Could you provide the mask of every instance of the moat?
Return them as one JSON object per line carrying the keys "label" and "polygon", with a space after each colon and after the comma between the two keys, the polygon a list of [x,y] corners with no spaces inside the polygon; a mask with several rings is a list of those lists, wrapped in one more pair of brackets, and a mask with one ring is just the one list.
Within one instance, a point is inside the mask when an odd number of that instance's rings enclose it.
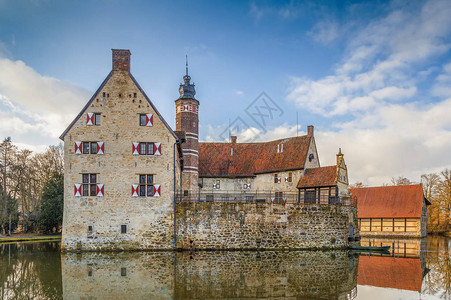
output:
{"label": "moat", "polygon": [[229,251],[161,252],[77,253],[60,253],[60,244],[56,242],[0,244],[0,294],[2,299],[188,299],[451,299],[451,239],[430,236],[422,240],[367,240],[362,242],[377,244],[392,244],[391,254],[360,254],[349,251]]}

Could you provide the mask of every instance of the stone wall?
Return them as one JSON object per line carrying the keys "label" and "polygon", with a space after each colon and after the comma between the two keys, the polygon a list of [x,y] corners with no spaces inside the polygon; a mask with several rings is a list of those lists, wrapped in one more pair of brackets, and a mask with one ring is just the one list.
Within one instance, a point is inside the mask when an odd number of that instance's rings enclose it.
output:
{"label": "stone wall", "polygon": [[349,256],[347,251],[266,251],[262,252],[246,251],[227,251],[209,252],[199,251],[194,253],[184,252],[135,252],[102,254],[90,253],[62,255],[62,276],[64,299],[102,299],[107,295],[116,299],[132,298],[143,299],[273,299],[303,299],[307,298],[346,299],[356,287],[357,281],[358,257]]}
{"label": "stone wall", "polygon": [[357,228],[356,208],[349,206],[282,204],[236,203],[178,203],[177,208],[177,247],[187,249],[288,249],[339,248],[348,246],[349,227]]}

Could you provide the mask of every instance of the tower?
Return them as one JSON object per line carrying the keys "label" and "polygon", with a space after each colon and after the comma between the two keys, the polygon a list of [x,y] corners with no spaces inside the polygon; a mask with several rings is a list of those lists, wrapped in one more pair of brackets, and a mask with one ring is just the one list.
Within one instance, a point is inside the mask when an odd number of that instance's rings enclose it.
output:
{"label": "tower", "polygon": [[190,83],[191,78],[188,74],[188,62],[186,58],[186,73],[183,78],[184,82],[180,85],[179,89],[180,97],[175,101],[176,105],[176,131],[185,131],[186,135],[186,143],[182,144],[184,163],[184,167],[182,175],[182,192],[184,197],[197,195],[199,190],[198,183],[198,162],[199,158],[198,135],[198,123],[199,101],[195,99],[195,85]]}

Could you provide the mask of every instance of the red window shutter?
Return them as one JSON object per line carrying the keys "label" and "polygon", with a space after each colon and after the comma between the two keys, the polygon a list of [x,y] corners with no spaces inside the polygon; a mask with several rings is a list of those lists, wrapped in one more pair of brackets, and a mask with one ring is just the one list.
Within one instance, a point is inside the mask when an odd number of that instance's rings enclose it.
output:
{"label": "red window shutter", "polygon": [[146,126],[153,126],[153,115],[151,114],[146,114]]}
{"label": "red window shutter", "polygon": [[94,113],[87,113],[87,125],[93,125],[94,123]]}
{"label": "red window shutter", "polygon": [[139,155],[139,143],[134,142],[133,144],[132,142],[132,154],[135,155]]}
{"label": "red window shutter", "polygon": [[96,191],[96,196],[101,197],[105,196],[104,195],[104,185],[102,184],[97,184]]}
{"label": "red window shutter", "polygon": [[287,177],[285,177],[285,182],[289,182],[289,178]]}
{"label": "red window shutter", "polygon": [[278,177],[277,179],[277,183],[281,183],[281,177]]}
{"label": "red window shutter", "polygon": [[184,105],[183,107],[183,111],[189,111],[189,105]]}
{"label": "red window shutter", "polygon": [[192,112],[195,113],[196,113],[197,108],[196,107],[194,104],[192,107]]}
{"label": "red window shutter", "polygon": [[75,144],[75,154],[82,154],[82,142],[76,141]]}
{"label": "red window shutter", "polygon": [[160,185],[154,185],[153,188],[153,196],[156,197],[160,197],[161,192],[160,189]]}
{"label": "red window shutter", "polygon": [[97,154],[99,154],[103,155],[104,153],[104,142],[97,142]]}
{"label": "red window shutter", "polygon": [[76,197],[80,197],[81,195],[81,184],[75,184],[74,187],[74,196]]}
{"label": "red window shutter", "polygon": [[139,190],[139,185],[132,184],[132,197],[138,197],[139,195],[138,188]]}
{"label": "red window shutter", "polygon": [[161,143],[154,143],[154,155],[161,155]]}

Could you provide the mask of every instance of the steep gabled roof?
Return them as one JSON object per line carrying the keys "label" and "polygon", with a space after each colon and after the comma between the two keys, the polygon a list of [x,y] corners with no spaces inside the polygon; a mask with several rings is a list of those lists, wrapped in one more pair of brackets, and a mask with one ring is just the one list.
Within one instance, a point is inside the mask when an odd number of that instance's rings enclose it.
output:
{"label": "steep gabled roof", "polygon": [[113,73],[113,71],[110,71],[110,72],[96,91],[87,103],[80,112],[74,119],[70,124],[60,136],[59,138],[64,141],[64,138],[67,133],[81,116],[83,115],[86,110],[91,104],[95,99],[96,95],[102,90],[111,77]]}
{"label": "steep gabled roof", "polygon": [[297,187],[300,188],[313,187],[328,186],[332,186],[337,184],[337,166],[327,166],[323,167],[308,169],[306,170],[304,176],[300,180]]}
{"label": "steep gabled roof", "polygon": [[421,185],[404,185],[402,186],[385,186],[377,187],[353,188],[350,190],[352,197],[356,197],[358,213],[358,218],[420,218],[423,204],[426,200],[423,195],[423,191]]}
{"label": "steep gabled roof", "polygon": [[199,177],[244,177],[254,176],[260,173],[265,173],[303,169],[312,137],[307,135],[305,136],[288,138],[268,142],[256,143],[199,143]]}
{"label": "steep gabled roof", "polygon": [[[104,87],[108,81],[109,81],[113,74],[113,71],[111,71],[87,103],[80,112],[74,119],[61,135],[59,138],[64,141],[64,137],[80,117],[84,114],[87,109],[95,99],[98,94]],[[178,139],[177,135],[174,132],[154,105],[150,100],[144,91],[129,71],[128,74],[136,86],[150,105],[155,112],[166,127],[175,138]]]}
{"label": "steep gabled roof", "polygon": [[418,258],[402,258],[388,257],[366,256],[361,255],[359,259],[357,280],[357,284],[362,285],[368,285],[377,287],[392,288],[404,290],[420,291],[422,286],[422,273],[420,259]]}

